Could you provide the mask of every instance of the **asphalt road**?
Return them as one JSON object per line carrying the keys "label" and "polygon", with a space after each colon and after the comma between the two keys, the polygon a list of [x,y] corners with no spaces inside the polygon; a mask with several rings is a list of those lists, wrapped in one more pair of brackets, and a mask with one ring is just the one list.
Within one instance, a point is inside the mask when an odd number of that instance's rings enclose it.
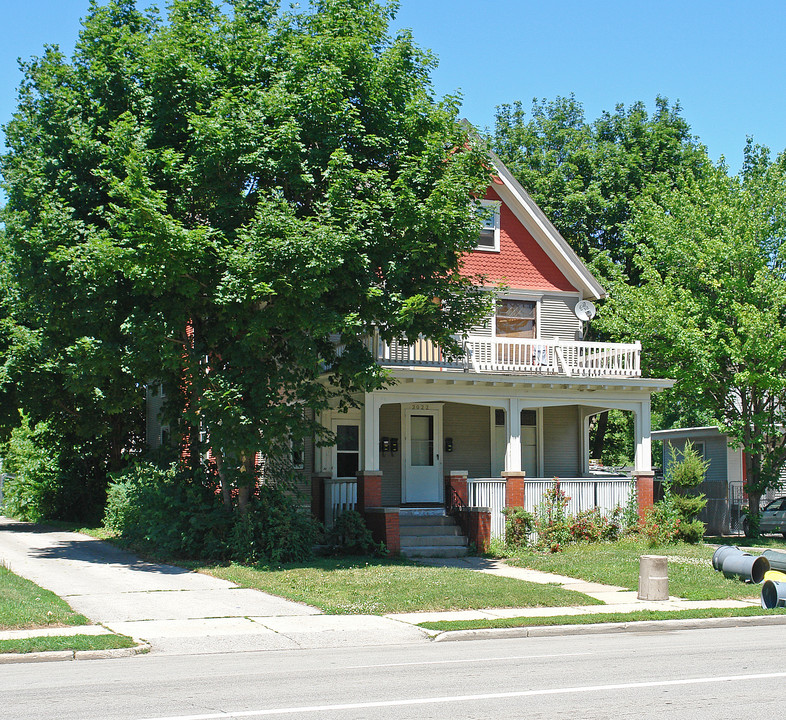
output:
{"label": "asphalt road", "polygon": [[423,718],[437,719],[474,718],[611,718],[712,720],[782,717],[786,667],[786,626],[775,626],[455,642],[383,647],[170,656],[149,655],[125,659],[0,666],[0,717],[4,720],[196,720],[267,717],[308,718],[331,720]]}

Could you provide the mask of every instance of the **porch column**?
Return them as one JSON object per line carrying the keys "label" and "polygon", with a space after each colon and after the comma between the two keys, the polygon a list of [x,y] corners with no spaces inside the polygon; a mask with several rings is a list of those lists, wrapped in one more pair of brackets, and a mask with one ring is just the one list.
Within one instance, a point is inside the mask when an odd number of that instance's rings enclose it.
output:
{"label": "porch column", "polygon": [[649,397],[644,400],[634,409],[635,454],[634,467],[636,471],[644,472],[648,472],[652,470],[651,457],[651,403]]}
{"label": "porch column", "polygon": [[505,460],[505,471],[517,472],[522,470],[521,422],[521,414],[520,401],[515,398],[511,398],[506,402],[507,419],[506,430],[507,438]]}
{"label": "porch column", "polygon": [[362,466],[364,471],[378,471],[380,466],[379,435],[379,410],[381,403],[380,398],[374,393],[366,393],[362,410],[363,444],[363,461]]}
{"label": "porch column", "polygon": [[654,474],[652,470],[651,457],[651,402],[649,397],[642,401],[634,411],[635,440],[636,444],[634,470],[632,474],[636,481],[638,508],[639,518],[643,520],[646,511],[654,505]]}

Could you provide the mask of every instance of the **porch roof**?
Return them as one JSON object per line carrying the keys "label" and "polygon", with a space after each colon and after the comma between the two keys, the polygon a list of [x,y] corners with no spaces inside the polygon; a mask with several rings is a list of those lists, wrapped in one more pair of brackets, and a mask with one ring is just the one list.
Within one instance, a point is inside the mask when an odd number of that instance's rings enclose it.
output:
{"label": "porch roof", "polygon": [[607,391],[619,393],[633,392],[637,394],[658,392],[672,387],[677,380],[670,379],[621,377],[617,378],[570,377],[549,375],[490,373],[476,373],[436,372],[431,370],[391,367],[388,374],[397,381],[397,387],[413,383],[459,388],[464,387],[487,387],[502,390],[506,388],[519,390],[523,389],[582,392],[590,393]]}

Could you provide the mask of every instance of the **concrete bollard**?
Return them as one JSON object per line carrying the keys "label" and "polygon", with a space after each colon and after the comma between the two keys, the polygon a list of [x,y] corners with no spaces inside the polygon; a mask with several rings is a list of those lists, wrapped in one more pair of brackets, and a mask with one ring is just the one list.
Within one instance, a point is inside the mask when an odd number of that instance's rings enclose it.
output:
{"label": "concrete bollard", "polygon": [[669,596],[668,587],[668,577],[667,560],[665,556],[645,555],[640,557],[640,565],[638,599],[655,601],[668,600]]}

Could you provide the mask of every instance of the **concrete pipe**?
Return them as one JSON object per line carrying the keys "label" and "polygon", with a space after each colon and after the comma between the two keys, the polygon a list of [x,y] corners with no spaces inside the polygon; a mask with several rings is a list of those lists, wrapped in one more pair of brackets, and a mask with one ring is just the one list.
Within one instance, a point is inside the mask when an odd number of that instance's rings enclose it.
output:
{"label": "concrete pipe", "polygon": [[762,586],[761,597],[761,607],[765,609],[772,609],[778,607],[786,607],[786,582],[779,582],[770,580],[766,580]]}
{"label": "concrete pipe", "polygon": [[643,555],[640,559],[639,590],[637,596],[639,600],[661,601],[669,599],[668,586],[667,556]]}
{"label": "concrete pipe", "polygon": [[734,546],[723,545],[718,547],[714,553],[712,559],[713,568],[718,571],[722,570],[723,559],[729,555],[734,554],[742,554],[743,552],[738,547]]}
{"label": "concrete pipe", "polygon": [[744,580],[757,584],[762,582],[764,578],[764,574],[770,569],[769,561],[764,556],[754,556],[747,553],[727,555],[724,559],[722,566],[722,572],[727,577],[737,576]]}
{"label": "concrete pipe", "polygon": [[764,557],[766,557],[770,564],[771,569],[783,572],[786,572],[786,553],[774,550],[767,550],[762,553]]}

